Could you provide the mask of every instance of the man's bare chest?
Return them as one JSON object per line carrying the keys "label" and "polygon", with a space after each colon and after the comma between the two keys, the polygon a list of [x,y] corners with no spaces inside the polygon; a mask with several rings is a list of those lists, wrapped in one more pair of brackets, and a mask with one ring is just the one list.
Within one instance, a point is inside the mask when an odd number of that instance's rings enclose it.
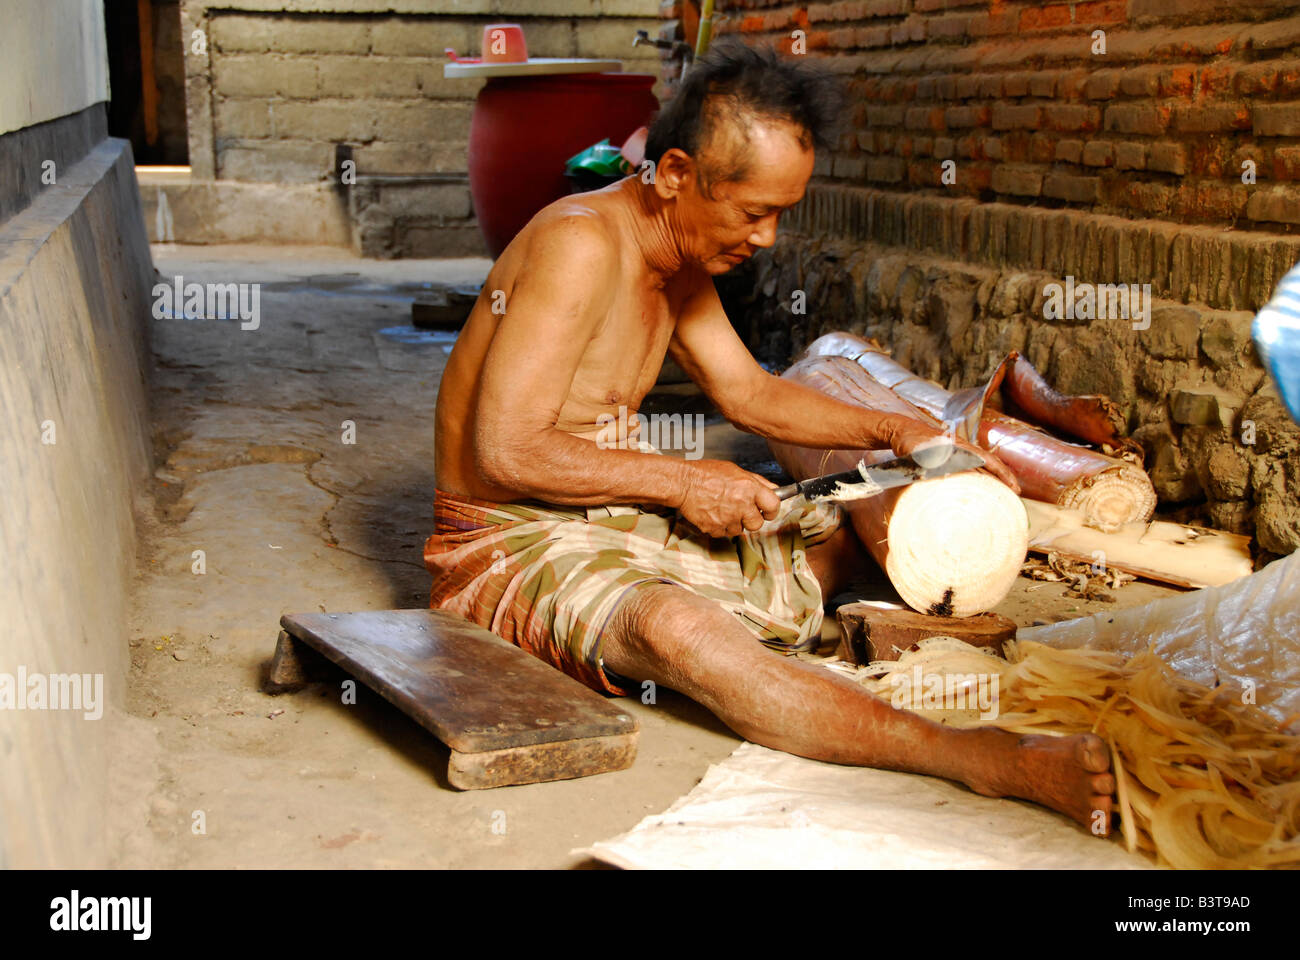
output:
{"label": "man's bare chest", "polygon": [[661,295],[656,298],[645,298],[623,304],[624,309],[611,311],[587,344],[572,383],[567,408],[582,419],[623,406],[635,410],[656,381],[672,336],[674,323],[667,298]]}

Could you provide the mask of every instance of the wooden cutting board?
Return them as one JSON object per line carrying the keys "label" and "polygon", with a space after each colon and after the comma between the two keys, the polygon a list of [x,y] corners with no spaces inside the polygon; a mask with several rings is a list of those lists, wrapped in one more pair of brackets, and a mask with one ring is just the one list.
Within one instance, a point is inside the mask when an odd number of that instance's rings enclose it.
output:
{"label": "wooden cutting board", "polygon": [[618,704],[486,630],[452,614],[433,610],[393,610],[346,613],[313,613],[284,616],[277,651],[271,667],[269,688],[285,690],[306,680],[303,645],[328,659],[402,710],[451,749],[448,779],[457,788],[474,789],[579,777],[628,768],[634,760],[640,724]]}

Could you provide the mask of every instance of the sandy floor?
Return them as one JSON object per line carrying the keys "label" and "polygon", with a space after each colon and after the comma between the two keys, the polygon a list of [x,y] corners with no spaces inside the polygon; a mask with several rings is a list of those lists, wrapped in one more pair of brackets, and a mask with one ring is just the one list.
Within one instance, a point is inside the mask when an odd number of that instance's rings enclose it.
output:
{"label": "sandy floor", "polygon": [[[660,691],[656,705],[627,702],[643,726],[638,759],[629,771],[578,780],[477,792],[457,792],[445,782],[446,748],[363,687],[355,706],[343,705],[332,682],[274,698],[260,691],[282,613],[423,607],[428,585],[419,552],[431,525],[434,401],[447,350],[440,343],[404,344],[380,331],[409,324],[409,300],[427,281],[481,282],[490,264],[484,260],[366,262],[321,249],[154,247],[155,262],[164,279],[261,283],[261,328],[244,331],[236,320],[155,320],[154,409],[158,467],[153,499],[145,514],[131,638],[132,663],[127,718],[114,764],[115,865],[126,867],[556,867],[588,865],[570,851],[628,829],[647,813],[662,811],[741,741],[704,710],[669,691]],[[1065,598],[1063,586],[1021,580],[998,610],[1025,625],[1146,602],[1171,592],[1142,582],[1123,587],[1113,605]],[[716,422],[705,437],[705,455],[731,458],[758,469],[770,459],[761,441]],[[680,389],[657,400],[668,408],[693,409],[697,401]],[[888,597],[888,585],[875,580],[855,587],[857,597]],[[344,443],[348,420],[356,442]]]}

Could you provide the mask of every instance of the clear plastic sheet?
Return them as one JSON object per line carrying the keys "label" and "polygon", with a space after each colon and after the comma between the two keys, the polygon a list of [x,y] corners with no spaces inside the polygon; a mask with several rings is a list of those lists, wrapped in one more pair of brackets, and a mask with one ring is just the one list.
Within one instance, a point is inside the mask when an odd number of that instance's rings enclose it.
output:
{"label": "clear plastic sheet", "polygon": [[1181,674],[1208,687],[1228,683],[1254,692],[1256,704],[1280,720],[1300,712],[1300,554],[1293,554],[1231,583],[1171,597],[1142,606],[1019,631],[1018,637],[1062,648],[1085,647],[1135,654],[1151,646]]}

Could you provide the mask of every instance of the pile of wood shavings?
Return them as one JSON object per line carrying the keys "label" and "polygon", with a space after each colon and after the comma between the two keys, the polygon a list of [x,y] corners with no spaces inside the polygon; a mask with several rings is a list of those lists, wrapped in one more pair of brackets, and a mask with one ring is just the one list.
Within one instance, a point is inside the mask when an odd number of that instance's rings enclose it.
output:
{"label": "pile of wood shavings", "polygon": [[1143,851],[1161,865],[1180,868],[1300,867],[1300,736],[1288,734],[1265,712],[1246,702],[1239,691],[1207,688],[1176,674],[1163,659],[1149,651],[1130,658],[1117,653],[1085,649],[1063,650],[1028,641],[1008,641],[1006,662],[955,638],[935,637],[894,661],[877,661],[861,668],[843,663],[834,666],[885,699],[898,687],[893,675],[913,676],[918,664],[926,674],[998,674],[998,715],[981,720],[974,710],[946,710],[934,718],[955,726],[995,726],[1015,733],[1065,735],[1093,732],[1110,745],[1123,841],[1130,852]]}
{"label": "pile of wood shavings", "polygon": [[1102,567],[1082,561],[1065,557],[1050,551],[1045,558],[1027,557],[1020,574],[1034,580],[1071,583],[1065,592],[1067,596],[1083,599],[1093,599],[1105,602],[1114,602],[1116,598],[1105,592],[1104,588],[1117,589],[1136,579],[1134,575],[1112,568]]}

